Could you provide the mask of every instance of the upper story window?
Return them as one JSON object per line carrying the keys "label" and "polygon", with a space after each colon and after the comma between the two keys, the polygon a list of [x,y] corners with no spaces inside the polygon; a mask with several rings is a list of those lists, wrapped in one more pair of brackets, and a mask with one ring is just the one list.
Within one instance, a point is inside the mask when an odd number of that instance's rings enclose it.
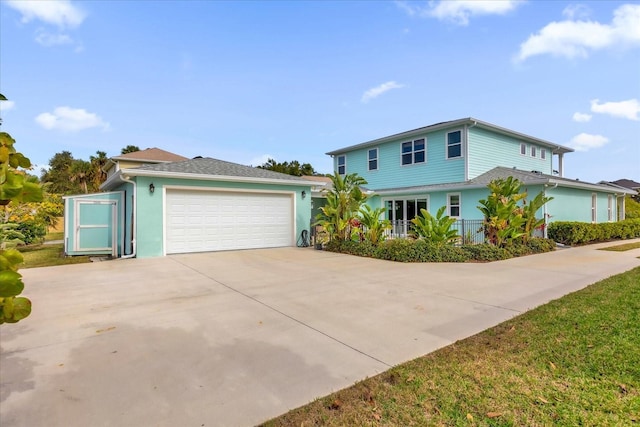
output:
{"label": "upper story window", "polygon": [[425,138],[421,138],[416,140],[402,143],[402,165],[407,165],[419,163],[424,163],[426,160],[426,142]]}
{"label": "upper story window", "polygon": [[369,149],[368,152],[368,169],[369,171],[373,171],[378,169],[378,150],[379,149],[375,148],[373,149]]}
{"label": "upper story window", "polygon": [[537,147],[535,146],[531,146],[531,157],[536,157],[537,155]]}
{"label": "upper story window", "polygon": [[462,132],[460,130],[456,131],[447,133],[447,159],[462,157]]}
{"label": "upper story window", "polygon": [[527,153],[527,145],[525,143],[521,143],[520,146],[520,151],[521,155],[526,155]]}
{"label": "upper story window", "polygon": [[540,158],[544,160],[546,159],[546,149],[542,148],[540,151]]}
{"label": "upper story window", "polygon": [[346,157],[345,155],[341,155],[337,157],[337,168],[338,174],[343,175],[347,174],[346,173]]}

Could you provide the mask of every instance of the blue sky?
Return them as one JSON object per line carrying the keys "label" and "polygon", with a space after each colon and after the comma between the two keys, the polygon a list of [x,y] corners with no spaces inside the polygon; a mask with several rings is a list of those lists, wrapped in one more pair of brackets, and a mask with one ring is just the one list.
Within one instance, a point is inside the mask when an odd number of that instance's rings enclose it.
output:
{"label": "blue sky", "polygon": [[309,162],[320,172],[331,172],[331,159],[324,152],[442,121],[472,117],[576,149],[565,157],[565,176],[593,182],[626,178],[640,181],[640,2],[486,1],[409,2],[359,1],[270,1],[266,2],[148,1],[17,1],[0,2],[0,91],[12,101],[1,103],[3,126],[18,142],[17,148],[42,168],[56,152],[67,150],[86,160],[99,149],[114,157],[129,143],[144,148],[157,147],[190,157],[199,155],[258,166],[270,156],[279,161]]}

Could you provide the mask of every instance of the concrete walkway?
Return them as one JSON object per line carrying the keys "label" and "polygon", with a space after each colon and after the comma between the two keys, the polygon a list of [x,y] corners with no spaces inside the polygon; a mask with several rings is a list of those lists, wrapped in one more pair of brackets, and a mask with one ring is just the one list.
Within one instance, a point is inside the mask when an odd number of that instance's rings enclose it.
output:
{"label": "concrete walkway", "polygon": [[601,244],[486,264],[401,264],[306,249],[291,248],[183,255],[151,259],[137,259],[23,270],[27,293],[34,303],[34,313],[19,324],[0,326],[0,426],[251,426],[362,379],[476,333],[534,307],[612,275],[640,265],[640,249],[624,252],[598,251]]}

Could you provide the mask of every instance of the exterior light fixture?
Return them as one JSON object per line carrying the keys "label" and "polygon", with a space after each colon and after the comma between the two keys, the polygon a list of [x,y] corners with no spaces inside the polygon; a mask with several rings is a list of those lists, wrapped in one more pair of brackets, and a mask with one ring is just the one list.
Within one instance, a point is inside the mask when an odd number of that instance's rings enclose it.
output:
{"label": "exterior light fixture", "polygon": [[306,192],[304,189],[301,194],[301,195],[303,199],[306,198]]}
{"label": "exterior light fixture", "polygon": [[153,183],[150,183],[149,187],[149,191],[150,193],[154,193],[155,189],[155,187]]}

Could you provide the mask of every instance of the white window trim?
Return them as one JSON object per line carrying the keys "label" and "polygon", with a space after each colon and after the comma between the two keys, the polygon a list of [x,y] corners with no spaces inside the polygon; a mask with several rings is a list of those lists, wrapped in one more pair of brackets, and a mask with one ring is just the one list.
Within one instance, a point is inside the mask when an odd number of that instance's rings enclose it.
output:
{"label": "white window trim", "polygon": [[[457,129],[446,133],[445,140],[445,159],[455,159],[464,158],[464,133],[462,129]],[[459,141],[460,149],[460,156],[454,157],[449,157],[449,152],[448,147],[449,149],[448,138],[449,134],[454,133],[456,132],[460,132],[460,143]]]}
{"label": "white window trim", "polygon": [[[427,149],[428,145],[427,138],[426,136],[422,137],[416,138],[409,141],[402,141],[400,144],[400,163],[401,167],[406,167],[413,166],[421,164],[426,164],[428,160],[427,153],[428,153]],[[415,142],[422,139],[424,140],[424,162],[415,163]],[[410,163],[404,164],[402,158],[404,154],[409,154],[402,152],[402,146],[406,143],[412,143],[412,149],[411,153],[412,157],[412,162]]]}
{"label": "white window trim", "polygon": [[597,193],[592,193],[591,196],[591,222],[595,224],[596,222],[597,224]]}
{"label": "white window trim", "polygon": [[[337,171],[339,175],[346,175],[347,167],[347,162],[346,155],[338,155],[336,159],[336,173]],[[344,158],[344,173],[340,173],[339,171],[340,167],[339,161],[341,157]]]}
{"label": "white window trim", "polygon": [[[380,165],[379,162],[379,151],[378,147],[375,148],[367,149],[367,170],[370,171],[375,171],[379,170]],[[369,158],[369,152],[373,150],[375,150],[375,154],[376,168],[371,170],[370,163],[373,160]]]}
{"label": "white window trim", "polygon": [[[462,210],[462,202],[461,193],[457,192],[458,193],[447,193],[447,207],[446,212],[449,217],[458,219],[461,218]],[[451,206],[450,202],[451,196],[455,196],[457,195],[458,197],[458,206],[459,214],[460,215],[456,216],[451,215]]]}
{"label": "white window trim", "polygon": [[[519,147],[520,153],[520,155],[525,156],[527,155],[528,148],[526,143],[520,143],[520,149]],[[524,149],[524,154],[523,151],[523,147]]]}

